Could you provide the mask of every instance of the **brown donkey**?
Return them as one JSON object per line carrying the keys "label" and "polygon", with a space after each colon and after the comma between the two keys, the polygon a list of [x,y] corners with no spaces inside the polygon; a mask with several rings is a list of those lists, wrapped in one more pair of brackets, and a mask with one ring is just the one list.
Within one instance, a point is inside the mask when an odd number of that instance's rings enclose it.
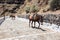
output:
{"label": "brown donkey", "polygon": [[15,14],[11,14],[10,16],[14,21],[15,19]]}
{"label": "brown donkey", "polygon": [[[31,22],[31,27],[33,27],[33,29],[35,27],[35,23],[38,22],[39,25],[38,28],[40,27],[40,22],[42,26],[43,24],[43,16],[39,15],[36,13],[37,14],[33,13],[29,15],[29,26],[30,28],[30,24]],[[34,23],[34,27],[33,26],[33,21]]]}

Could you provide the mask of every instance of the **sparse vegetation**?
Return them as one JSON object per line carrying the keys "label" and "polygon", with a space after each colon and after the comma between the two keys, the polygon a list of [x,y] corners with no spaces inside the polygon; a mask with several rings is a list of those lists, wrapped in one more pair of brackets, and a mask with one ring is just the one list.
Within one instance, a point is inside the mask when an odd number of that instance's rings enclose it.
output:
{"label": "sparse vegetation", "polygon": [[31,9],[29,10],[32,12],[38,12],[39,11],[39,7],[35,5],[32,5]]}
{"label": "sparse vegetation", "polygon": [[29,13],[30,11],[30,7],[29,6],[27,7],[26,5],[25,9],[26,13]]}
{"label": "sparse vegetation", "polygon": [[38,12],[39,11],[39,7],[35,5],[31,5],[33,6],[26,6],[25,9],[26,13],[33,12]]}

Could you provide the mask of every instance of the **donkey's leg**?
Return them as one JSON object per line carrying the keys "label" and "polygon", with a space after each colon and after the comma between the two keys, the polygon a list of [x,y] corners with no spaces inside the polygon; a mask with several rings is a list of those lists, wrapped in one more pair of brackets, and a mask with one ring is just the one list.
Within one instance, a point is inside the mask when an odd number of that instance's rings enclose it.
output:
{"label": "donkey's leg", "polygon": [[14,15],[14,19],[15,21],[15,17]]}
{"label": "donkey's leg", "polygon": [[11,18],[14,20],[14,17]]}
{"label": "donkey's leg", "polygon": [[31,23],[31,27],[33,27],[33,20]]}
{"label": "donkey's leg", "polygon": [[13,19],[13,17],[11,16],[12,21]]}
{"label": "donkey's leg", "polygon": [[37,22],[34,22],[34,29],[35,27],[35,23]]}
{"label": "donkey's leg", "polygon": [[30,28],[30,23],[31,21],[29,19],[29,26]]}
{"label": "donkey's leg", "polygon": [[40,21],[38,21],[39,26],[38,27],[39,29],[40,25]]}
{"label": "donkey's leg", "polygon": [[40,22],[41,24],[42,26],[43,24],[43,20],[42,18]]}
{"label": "donkey's leg", "polygon": [[43,25],[43,22],[41,22],[41,25]]}

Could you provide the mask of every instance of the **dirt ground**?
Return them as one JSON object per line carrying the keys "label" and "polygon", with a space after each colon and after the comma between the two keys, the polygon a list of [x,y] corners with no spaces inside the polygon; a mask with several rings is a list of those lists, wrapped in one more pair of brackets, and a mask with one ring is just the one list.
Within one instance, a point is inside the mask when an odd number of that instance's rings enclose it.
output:
{"label": "dirt ground", "polygon": [[0,26],[0,40],[59,40],[60,39],[59,36],[60,38],[60,33],[58,32],[56,32],[47,28],[45,28],[42,26],[41,25],[41,29],[32,28],[28,26],[28,20],[21,18],[17,18],[14,20],[10,19],[12,18],[7,18]]}

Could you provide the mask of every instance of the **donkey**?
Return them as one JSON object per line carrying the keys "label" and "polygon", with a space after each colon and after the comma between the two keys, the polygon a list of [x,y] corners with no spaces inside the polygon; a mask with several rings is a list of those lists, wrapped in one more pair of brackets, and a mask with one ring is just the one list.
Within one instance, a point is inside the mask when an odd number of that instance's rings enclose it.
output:
{"label": "donkey", "polygon": [[15,16],[16,15],[12,14],[9,16],[14,20],[15,20]]}
{"label": "donkey", "polygon": [[[40,22],[42,26],[43,24],[43,16],[40,15],[36,13],[30,13],[28,19],[29,17],[29,26],[30,28],[30,24],[31,22],[31,27],[32,27],[35,28],[35,24],[37,21],[39,25],[38,28],[40,27]],[[34,23],[34,27],[33,26],[33,21]]]}

